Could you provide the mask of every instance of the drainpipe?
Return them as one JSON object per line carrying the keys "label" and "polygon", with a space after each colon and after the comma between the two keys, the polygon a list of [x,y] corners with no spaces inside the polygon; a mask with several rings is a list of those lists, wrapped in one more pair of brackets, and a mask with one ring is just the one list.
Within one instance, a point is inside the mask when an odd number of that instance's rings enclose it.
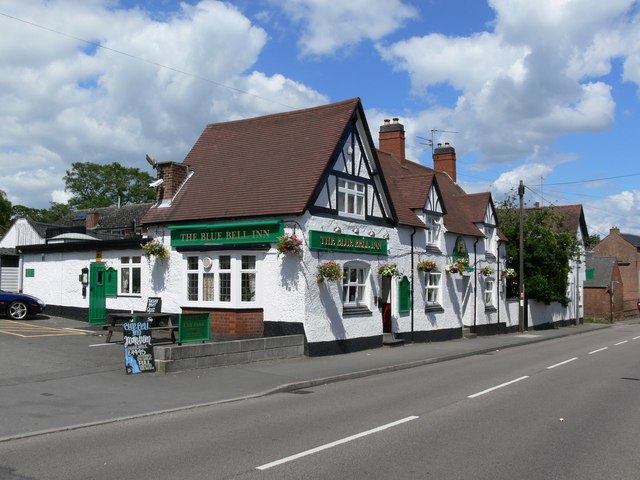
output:
{"label": "drainpipe", "polygon": [[477,318],[477,293],[478,277],[477,266],[478,262],[477,257],[477,244],[481,238],[478,237],[474,243],[474,284],[475,282],[474,289],[474,316],[473,320],[474,330],[474,334],[477,334],[476,328]]}
{"label": "drainpipe", "polygon": [[497,302],[497,322],[498,332],[500,329],[500,303],[499,299],[500,297],[501,279],[500,272],[501,274],[500,267],[500,249],[502,241],[498,239],[497,257],[496,280],[497,286],[496,284]]}
{"label": "drainpipe", "polygon": [[414,237],[417,231],[417,227],[413,227],[413,231],[410,238],[411,250],[411,273],[410,277],[411,283],[410,313],[411,321],[411,342],[414,343]]}

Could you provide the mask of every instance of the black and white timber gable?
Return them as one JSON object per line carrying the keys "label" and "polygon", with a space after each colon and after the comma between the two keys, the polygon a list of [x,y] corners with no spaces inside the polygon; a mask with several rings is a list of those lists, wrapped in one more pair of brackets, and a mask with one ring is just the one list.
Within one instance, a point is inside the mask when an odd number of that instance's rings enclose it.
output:
{"label": "black and white timber gable", "polygon": [[369,223],[390,225],[396,223],[394,211],[381,175],[381,170],[366,127],[360,115],[357,111],[352,120],[346,129],[334,153],[327,170],[317,186],[310,212],[315,215],[326,216],[334,216],[351,220],[359,220]]}

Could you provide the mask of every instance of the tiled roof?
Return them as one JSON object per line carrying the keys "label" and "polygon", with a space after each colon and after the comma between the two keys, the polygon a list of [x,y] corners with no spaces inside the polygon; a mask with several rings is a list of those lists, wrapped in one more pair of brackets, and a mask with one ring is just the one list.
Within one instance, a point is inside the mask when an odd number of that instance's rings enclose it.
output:
{"label": "tiled roof", "polygon": [[631,243],[632,245],[636,247],[640,247],[640,236],[631,234],[620,234],[620,236],[624,238],[627,242]]}
{"label": "tiled roof", "polygon": [[[447,230],[454,233],[479,237],[485,236],[475,225],[470,216],[473,212],[467,206],[464,201],[466,194],[446,173],[439,172],[407,159],[403,165],[391,154],[385,152],[377,151],[386,178],[392,178],[394,187],[401,190],[406,199],[405,203],[406,207],[413,209],[423,208],[426,202],[429,187],[434,180],[441,194],[444,210],[445,208],[444,224]],[[400,209],[397,205],[398,219],[401,224],[413,225],[406,217],[401,218]],[[483,203],[482,222],[487,204]],[[396,198],[392,193],[394,204]]]}
{"label": "tiled roof", "polygon": [[536,207],[533,209],[526,209],[526,211],[530,211],[536,208],[548,209],[555,214],[561,216],[561,224],[559,225],[559,229],[564,232],[574,235],[579,231],[582,235],[584,240],[586,241],[588,237],[588,232],[582,206],[583,205],[578,204],[574,205],[551,206],[547,207]]}
{"label": "tiled roof", "polygon": [[194,173],[177,195],[170,208],[152,208],[144,218],[144,223],[173,222],[293,214],[300,214],[306,210],[317,185],[341,139],[343,133],[358,109],[362,112],[360,100],[356,98],[347,101],[311,108],[243,120],[208,125],[183,162]]}
{"label": "tiled roof", "polygon": [[104,229],[111,229],[127,227],[130,228],[133,222],[140,224],[142,218],[152,205],[150,202],[143,204],[132,204],[119,207],[115,206],[99,208],[77,210],[70,213],[56,222],[54,226],[61,227],[66,227],[85,226],[86,218],[86,213],[93,212],[97,212],[99,216],[99,228]]}

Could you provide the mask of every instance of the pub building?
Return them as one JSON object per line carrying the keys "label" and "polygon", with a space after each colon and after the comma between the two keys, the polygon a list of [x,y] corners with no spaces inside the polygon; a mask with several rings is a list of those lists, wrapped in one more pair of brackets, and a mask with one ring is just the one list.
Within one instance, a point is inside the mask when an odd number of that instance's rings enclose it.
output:
{"label": "pub building", "polygon": [[379,128],[378,149],[375,145],[359,98],[307,109],[208,125],[182,162],[155,162],[157,200],[141,218],[142,238],[109,243],[89,242],[28,248],[23,252],[25,292],[36,292],[54,309],[89,313],[89,322],[102,323],[106,312],[144,310],[148,297],[161,297],[163,313],[210,313],[212,341],[304,333],[308,355],[324,355],[380,347],[385,340],[433,341],[460,338],[467,329],[480,333],[514,328],[518,321],[518,303],[506,300],[499,273],[505,267],[504,240],[497,226],[494,204],[489,193],[466,194],[456,183],[456,156],[452,145],[437,145],[431,168],[405,158],[405,131],[399,119],[387,120]]}
{"label": "pub building", "polygon": [[[332,354],[382,346],[384,332],[395,338],[420,341],[460,338],[465,325],[498,323],[496,279],[473,278],[478,259],[495,268],[500,240],[490,194],[467,195],[455,184],[455,151],[448,145],[436,148],[434,170],[405,159],[404,128],[397,118],[380,126],[378,150],[374,145],[359,98],[337,103],[256,118],[208,125],[182,163],[166,162],[157,163],[158,199],[142,220],[152,241],[165,245],[171,253],[167,259],[154,261],[154,293],[163,296],[163,309],[178,312],[210,312],[212,337],[222,339],[304,333],[310,355]],[[466,270],[456,275],[446,274],[446,268],[458,260],[466,262]],[[417,271],[419,261],[431,259],[437,267],[429,271]],[[331,267],[339,271],[338,278],[331,278]]]}

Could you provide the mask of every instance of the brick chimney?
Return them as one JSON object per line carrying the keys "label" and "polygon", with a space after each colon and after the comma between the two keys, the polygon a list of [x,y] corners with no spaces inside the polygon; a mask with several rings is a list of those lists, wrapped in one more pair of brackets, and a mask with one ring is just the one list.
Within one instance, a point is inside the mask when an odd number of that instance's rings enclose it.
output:
{"label": "brick chimney", "polygon": [[394,117],[392,124],[389,119],[384,119],[384,124],[380,127],[379,136],[379,149],[382,151],[393,154],[399,161],[401,165],[405,165],[406,161],[405,152],[405,135],[404,126],[400,123],[398,117]]}
{"label": "brick chimney", "polygon": [[446,173],[450,176],[453,181],[457,183],[456,172],[456,156],[455,149],[447,142],[443,146],[439,142],[433,152],[434,170]]}
{"label": "brick chimney", "polygon": [[619,227],[615,226],[610,228],[610,235],[620,235],[620,231]]}
{"label": "brick chimney", "polygon": [[87,212],[86,214],[85,221],[85,228],[88,229],[92,229],[97,227],[99,223],[99,212],[95,211],[91,212]]}
{"label": "brick chimney", "polygon": [[172,200],[179,189],[186,180],[188,175],[188,166],[182,163],[172,162],[163,162],[156,165],[158,180],[162,179],[163,181],[161,185],[157,188],[156,200]]}

